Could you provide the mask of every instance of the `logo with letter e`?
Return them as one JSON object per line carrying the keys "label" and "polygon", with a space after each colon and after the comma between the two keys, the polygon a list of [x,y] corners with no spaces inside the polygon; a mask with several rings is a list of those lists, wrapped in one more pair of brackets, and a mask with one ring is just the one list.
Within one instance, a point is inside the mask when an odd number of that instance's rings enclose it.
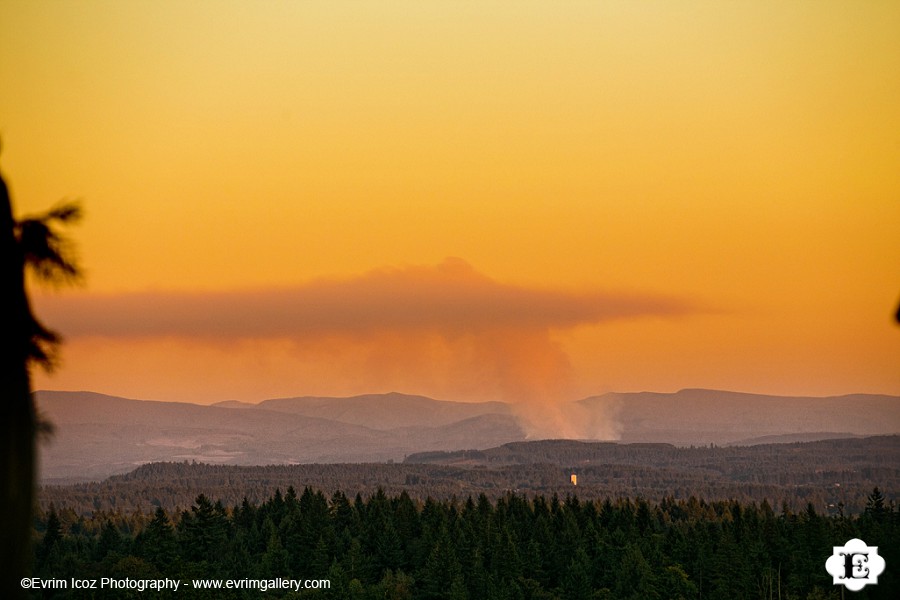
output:
{"label": "logo with letter e", "polygon": [[878,576],[885,570],[885,560],[878,554],[878,546],[869,547],[861,539],[850,539],[843,547],[833,547],[833,555],[827,559],[825,565],[827,572],[833,576],[833,581],[835,585],[841,584],[851,591],[859,591],[868,584],[877,584]]}

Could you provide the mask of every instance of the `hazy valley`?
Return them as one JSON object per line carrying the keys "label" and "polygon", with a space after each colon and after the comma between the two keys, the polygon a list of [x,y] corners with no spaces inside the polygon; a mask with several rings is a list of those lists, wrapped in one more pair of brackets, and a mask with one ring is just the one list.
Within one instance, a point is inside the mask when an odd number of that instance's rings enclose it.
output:
{"label": "hazy valley", "polygon": [[[529,438],[516,406],[497,402],[479,403],[452,402],[395,393],[339,398],[300,397],[267,400],[258,404],[223,402],[213,405],[132,400],[88,392],[62,392],[38,391],[37,404],[43,416],[55,426],[55,433],[40,446],[42,482],[92,481],[130,471],[142,464],[164,461],[238,465],[399,462],[416,453],[488,449]],[[615,432],[605,440],[624,443],[655,442],[677,445],[747,445],[900,433],[900,396],[864,395],[816,398],[769,396],[707,390],[685,390],[672,394],[650,393],[613,393],[587,398],[563,408],[573,414],[603,423],[603,430]]]}

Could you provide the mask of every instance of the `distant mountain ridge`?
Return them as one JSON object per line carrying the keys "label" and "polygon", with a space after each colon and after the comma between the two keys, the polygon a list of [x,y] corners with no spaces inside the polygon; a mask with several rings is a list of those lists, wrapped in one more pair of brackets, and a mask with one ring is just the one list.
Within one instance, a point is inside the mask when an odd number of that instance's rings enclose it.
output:
{"label": "distant mountain ridge", "polygon": [[[399,461],[416,452],[486,449],[528,438],[514,405],[497,402],[473,403],[445,401],[397,393],[364,395],[347,398],[302,397],[270,399],[254,405],[231,401],[211,405],[127,399],[90,392],[41,391],[35,395],[39,409],[57,429],[50,442],[41,446],[41,476],[44,481],[70,481],[100,479],[150,462],[183,461],[239,465],[387,462]],[[823,398],[783,397],[710,390],[683,390],[676,393],[610,393],[574,402],[582,416],[611,422],[620,442],[660,442],[683,446],[706,444],[747,444],[893,434],[900,433],[900,397],[862,394]]]}
{"label": "distant mountain ridge", "polygon": [[857,394],[825,397],[779,396],[701,389],[684,389],[672,394],[648,392],[632,393],[610,393],[581,400],[577,403],[593,412],[604,411],[619,423],[620,442],[662,442],[680,445],[705,444],[765,443],[767,438],[800,435],[797,440],[811,441],[821,439],[859,435],[886,435],[900,432],[900,396]]}
{"label": "distant mountain ridge", "polygon": [[[343,399],[304,398],[271,400],[255,405],[197,405],[188,403],[133,400],[89,392],[38,391],[37,403],[42,413],[57,429],[51,441],[40,448],[42,480],[73,480],[96,479],[128,471],[141,464],[168,460],[243,465],[360,462],[383,462],[403,459],[408,453],[428,448],[450,449],[492,446],[498,438],[510,442],[526,436],[507,406],[499,403],[475,404],[442,402],[421,397],[396,394],[372,395]],[[435,415],[434,424],[426,424],[430,407]]]}
{"label": "distant mountain ridge", "polygon": [[434,400],[429,397],[392,392],[385,394],[370,394],[351,397],[297,397],[270,399],[254,404],[227,402],[215,404],[213,406],[252,408],[323,418],[380,429],[389,429],[403,427],[420,427],[448,425],[469,418],[486,414],[512,414],[509,405],[501,402],[467,403]]}

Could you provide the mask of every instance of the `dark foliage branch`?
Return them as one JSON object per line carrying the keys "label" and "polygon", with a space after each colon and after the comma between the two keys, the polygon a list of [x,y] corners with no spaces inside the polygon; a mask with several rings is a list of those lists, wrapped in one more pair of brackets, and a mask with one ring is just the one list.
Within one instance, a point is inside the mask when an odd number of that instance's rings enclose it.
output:
{"label": "dark foliage branch", "polygon": [[38,419],[31,388],[30,368],[36,364],[51,370],[56,360],[55,350],[60,340],[58,335],[43,325],[33,313],[26,288],[26,270],[32,270],[40,280],[60,283],[77,279],[79,269],[72,256],[71,246],[57,228],[78,220],[82,212],[76,203],[63,203],[39,217],[16,220],[6,181],[0,176],[0,288],[3,294],[4,325],[0,343],[0,480],[0,576],[0,598],[25,597],[19,580],[29,572],[30,523],[35,502],[36,437],[49,428]]}

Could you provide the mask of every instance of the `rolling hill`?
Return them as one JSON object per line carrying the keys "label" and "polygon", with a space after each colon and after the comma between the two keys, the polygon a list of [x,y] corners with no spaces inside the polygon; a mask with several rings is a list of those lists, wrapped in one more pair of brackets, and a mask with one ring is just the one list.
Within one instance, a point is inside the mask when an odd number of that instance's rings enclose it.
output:
{"label": "rolling hill", "polygon": [[736,444],[747,445],[772,442],[809,441],[858,435],[882,435],[900,433],[900,396],[858,394],[828,397],[775,396],[703,389],[688,389],[670,394],[645,392],[637,393],[610,393],[581,400],[579,404],[592,412],[611,414],[618,424],[619,442],[659,442],[679,445],[718,444]]}
{"label": "rolling hill", "polygon": [[[128,471],[141,464],[164,460],[240,465],[401,461],[408,453],[429,448],[451,449],[493,446],[497,440],[511,441],[525,438],[523,432],[510,412],[491,412],[491,408],[506,408],[460,403],[447,403],[396,394],[349,399],[343,413],[312,399],[273,402],[274,410],[266,404],[236,407],[232,404],[205,406],[183,403],[133,400],[87,392],[38,392],[38,409],[55,426],[54,436],[40,448],[42,481],[97,479]],[[404,407],[415,404],[420,414],[425,414],[430,402],[435,404],[436,425],[423,426],[424,418],[403,414]],[[358,404],[372,399],[371,419]],[[346,415],[348,422],[316,415]],[[400,409],[386,410],[384,402],[396,402]]]}
{"label": "rolling hill", "polygon": [[[244,465],[378,462],[399,461],[416,452],[486,449],[528,438],[513,405],[496,402],[476,403],[452,402],[396,393],[337,398],[304,397],[272,399],[255,404],[224,402],[210,406],[185,403],[127,399],[89,392],[40,391],[35,395],[40,412],[55,426],[55,433],[40,449],[40,473],[43,482],[98,480],[113,474],[128,472],[141,464],[163,461],[192,461],[215,464]],[[609,394],[587,398],[576,403],[584,416],[610,419],[621,443],[656,442],[677,445],[749,445],[779,441],[807,441],[900,433],[900,397],[865,395],[818,398],[769,396],[708,390],[685,390],[672,394],[647,393]]]}
{"label": "rolling hill", "polygon": [[434,427],[452,424],[467,419],[488,414],[511,415],[510,406],[501,402],[467,403],[434,400],[423,396],[407,395],[394,392],[385,394],[372,394],[343,398],[319,397],[297,397],[266,400],[257,404],[234,402],[225,402],[213,405],[223,407],[253,408],[326,419],[384,430],[405,427]]}

